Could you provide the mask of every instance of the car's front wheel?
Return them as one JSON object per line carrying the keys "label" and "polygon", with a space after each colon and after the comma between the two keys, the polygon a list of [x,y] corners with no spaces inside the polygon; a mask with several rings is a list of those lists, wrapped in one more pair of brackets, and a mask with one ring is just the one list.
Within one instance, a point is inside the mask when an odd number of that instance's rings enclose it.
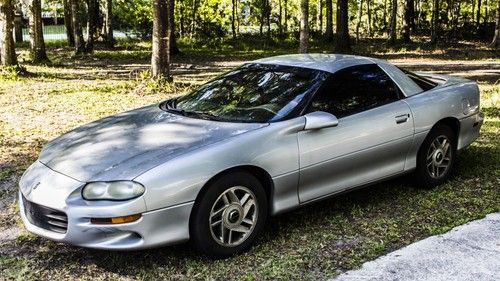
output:
{"label": "car's front wheel", "polygon": [[249,248],[264,226],[267,215],[267,203],[266,194],[262,185],[253,175],[245,172],[236,172],[220,177],[208,186],[201,195],[196,202],[191,221],[191,237],[197,249],[203,253],[211,257],[222,258],[234,255],[246,250]]}

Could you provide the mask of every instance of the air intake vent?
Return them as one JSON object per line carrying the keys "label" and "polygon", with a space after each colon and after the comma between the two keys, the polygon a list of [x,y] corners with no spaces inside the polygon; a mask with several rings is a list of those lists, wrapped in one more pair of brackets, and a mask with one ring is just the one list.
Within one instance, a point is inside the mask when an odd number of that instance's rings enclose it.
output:
{"label": "air intake vent", "polygon": [[29,201],[23,196],[22,197],[25,214],[29,222],[41,228],[45,229],[59,233],[66,233],[67,229],[67,221],[68,223],[67,215],[63,212],[42,206]]}

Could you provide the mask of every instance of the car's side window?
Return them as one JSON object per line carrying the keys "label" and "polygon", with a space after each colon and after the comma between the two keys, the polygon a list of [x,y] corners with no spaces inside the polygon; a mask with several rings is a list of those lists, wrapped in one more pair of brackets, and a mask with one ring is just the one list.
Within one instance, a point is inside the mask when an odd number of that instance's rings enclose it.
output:
{"label": "car's side window", "polygon": [[339,118],[350,115],[395,101],[399,98],[399,90],[397,86],[387,74],[375,64],[364,65],[349,67],[334,73],[325,83],[320,91],[314,96],[308,109],[308,112],[319,111],[323,111],[331,113]]}

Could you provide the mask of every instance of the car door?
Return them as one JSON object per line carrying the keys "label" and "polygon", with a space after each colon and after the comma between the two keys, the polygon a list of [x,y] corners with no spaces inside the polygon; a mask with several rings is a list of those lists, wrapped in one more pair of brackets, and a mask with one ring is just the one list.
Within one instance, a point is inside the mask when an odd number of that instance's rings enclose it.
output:
{"label": "car door", "polygon": [[299,132],[298,137],[300,160],[299,198],[302,203],[391,176],[403,172],[405,160],[413,139],[414,128],[410,109],[407,104],[399,99],[400,91],[396,85],[384,71],[376,64],[349,67],[337,72],[330,77],[312,99],[306,112],[323,111],[328,112],[339,118],[339,124],[334,127]]}

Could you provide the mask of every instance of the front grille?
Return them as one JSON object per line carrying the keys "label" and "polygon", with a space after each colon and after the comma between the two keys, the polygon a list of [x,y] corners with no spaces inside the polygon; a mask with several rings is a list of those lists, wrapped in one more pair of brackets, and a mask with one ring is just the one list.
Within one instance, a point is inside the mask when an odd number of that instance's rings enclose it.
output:
{"label": "front grille", "polygon": [[53,231],[59,233],[66,233],[67,229],[67,221],[68,223],[67,215],[63,212],[39,205],[35,203],[28,201],[23,195],[22,198],[24,207],[24,211],[29,222],[41,228]]}

